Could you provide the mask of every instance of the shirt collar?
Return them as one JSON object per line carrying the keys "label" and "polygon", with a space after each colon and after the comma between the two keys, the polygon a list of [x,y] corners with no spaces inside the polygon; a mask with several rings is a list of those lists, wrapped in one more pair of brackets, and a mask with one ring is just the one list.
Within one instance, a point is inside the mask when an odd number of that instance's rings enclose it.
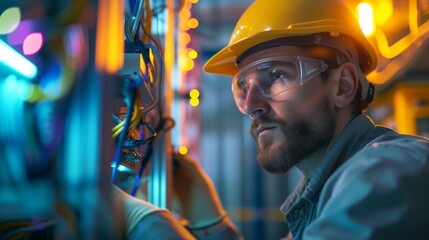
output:
{"label": "shirt collar", "polygon": [[280,209],[283,213],[286,213],[290,207],[294,204],[301,198],[311,201],[316,194],[320,192],[320,190],[332,172],[347,159],[350,157],[365,145],[367,144],[368,140],[365,136],[369,131],[375,127],[373,122],[367,115],[359,115],[351,121],[329,147],[324,154],[311,178],[309,179],[302,178],[300,182],[292,193],[281,206]]}

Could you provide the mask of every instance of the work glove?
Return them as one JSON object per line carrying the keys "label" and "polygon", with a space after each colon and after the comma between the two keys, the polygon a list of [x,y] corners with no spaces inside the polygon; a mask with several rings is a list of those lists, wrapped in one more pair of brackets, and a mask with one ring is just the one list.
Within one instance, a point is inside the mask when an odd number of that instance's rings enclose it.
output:
{"label": "work glove", "polygon": [[173,188],[174,198],[173,196],[172,206],[175,211],[188,221],[188,228],[199,228],[211,225],[222,220],[226,216],[226,212],[223,207],[212,181],[199,164],[188,156],[177,153],[174,153],[173,157],[174,161]]}
{"label": "work glove", "polygon": [[126,238],[130,240],[139,239],[155,240],[160,239],[180,239],[195,240],[195,237],[176,220],[171,212],[167,210],[158,208],[143,200],[134,197],[124,192],[116,186],[113,187],[113,192],[116,203],[119,203],[122,210],[125,221]]}
{"label": "work glove", "polygon": [[116,186],[114,184],[112,190],[115,201],[122,206],[121,209],[123,209],[126,226],[126,230],[128,235],[143,218],[152,213],[157,212],[166,211],[155,206],[145,201],[131,196],[123,191]]}

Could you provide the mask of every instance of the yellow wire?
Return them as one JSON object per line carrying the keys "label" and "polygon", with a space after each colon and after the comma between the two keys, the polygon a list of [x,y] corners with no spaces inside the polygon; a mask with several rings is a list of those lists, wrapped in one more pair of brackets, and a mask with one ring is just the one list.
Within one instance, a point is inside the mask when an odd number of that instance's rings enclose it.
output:
{"label": "yellow wire", "polygon": [[[135,114],[138,107],[139,106],[135,104],[138,104],[139,100],[140,99],[138,95],[139,95],[137,91],[136,93],[135,99],[133,107],[134,112],[133,110],[133,115],[131,119],[130,118],[130,123],[135,118]],[[122,121],[122,122],[115,126],[112,130],[113,131],[115,131],[121,128],[122,128],[125,123],[125,121]]]}
{"label": "yellow wire", "polygon": [[[113,128],[112,131],[114,131],[121,130],[123,127],[125,123],[125,120],[123,120],[123,121]],[[130,124],[132,122],[135,117],[135,114],[134,114],[136,107],[137,106],[133,105],[133,110],[134,108],[133,114],[130,120]]]}
{"label": "yellow wire", "polygon": [[[141,104],[141,98],[139,92],[138,94],[138,90],[136,90],[136,95],[133,107],[133,114],[131,119],[130,120],[130,124],[129,126],[132,126],[133,122],[139,119],[138,115],[137,114],[139,110],[140,106],[139,101]],[[113,131],[122,130],[123,126],[125,123],[125,121],[123,121],[120,123],[111,130]],[[132,127],[128,127],[130,128]]]}
{"label": "yellow wire", "polygon": [[[128,130],[129,130],[128,137],[132,134],[138,134],[138,131],[134,128],[139,124],[143,114],[143,109],[141,95],[138,89],[134,90],[136,91],[135,99],[133,107],[133,114],[131,119],[130,122]],[[117,125],[112,129],[113,135],[112,135],[114,138],[118,136],[124,129],[125,120],[122,121],[122,122]]]}
{"label": "yellow wire", "polygon": [[[139,133],[135,128],[140,122],[142,118],[144,111],[141,97],[140,93],[137,88],[133,109],[133,113],[129,126],[128,130],[129,130],[128,136],[132,134]],[[142,22],[142,18],[139,19],[143,27],[143,31],[145,35],[143,37],[143,41],[147,43],[153,41],[159,49],[160,45],[151,34],[152,22],[152,12],[149,0],[145,0],[145,11],[146,13],[144,22]],[[151,83],[155,82],[155,78],[158,74],[158,67],[159,69],[158,63],[154,59],[150,59],[148,74]],[[121,122],[112,128],[113,137],[117,137],[124,129],[125,121]],[[151,93],[149,88],[148,90],[152,101],[154,98]]]}

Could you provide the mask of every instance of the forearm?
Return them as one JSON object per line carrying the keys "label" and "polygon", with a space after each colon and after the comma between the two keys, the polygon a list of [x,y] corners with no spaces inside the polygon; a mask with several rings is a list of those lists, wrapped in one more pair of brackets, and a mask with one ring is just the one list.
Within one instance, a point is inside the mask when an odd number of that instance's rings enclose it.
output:
{"label": "forearm", "polygon": [[197,239],[192,235],[191,235],[187,229],[180,225],[170,212],[164,211],[157,211],[159,212],[154,212],[146,216],[139,222],[136,225],[133,229],[128,235],[128,239],[132,240],[135,239],[146,239],[150,240],[152,239],[156,240],[161,239],[190,239],[188,240]]}

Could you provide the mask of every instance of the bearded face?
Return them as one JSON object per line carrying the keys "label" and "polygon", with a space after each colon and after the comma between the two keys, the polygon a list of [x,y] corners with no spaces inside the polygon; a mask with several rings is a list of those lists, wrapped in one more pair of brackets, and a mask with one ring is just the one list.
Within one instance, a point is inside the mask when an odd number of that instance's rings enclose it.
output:
{"label": "bearded face", "polygon": [[305,158],[318,151],[327,147],[333,137],[335,128],[335,122],[333,117],[330,112],[327,98],[316,104],[303,115],[300,119],[295,119],[292,123],[282,119],[274,119],[262,115],[258,118],[252,121],[251,130],[251,134],[257,143],[258,149],[258,162],[264,169],[272,173],[283,173],[287,171]]}

